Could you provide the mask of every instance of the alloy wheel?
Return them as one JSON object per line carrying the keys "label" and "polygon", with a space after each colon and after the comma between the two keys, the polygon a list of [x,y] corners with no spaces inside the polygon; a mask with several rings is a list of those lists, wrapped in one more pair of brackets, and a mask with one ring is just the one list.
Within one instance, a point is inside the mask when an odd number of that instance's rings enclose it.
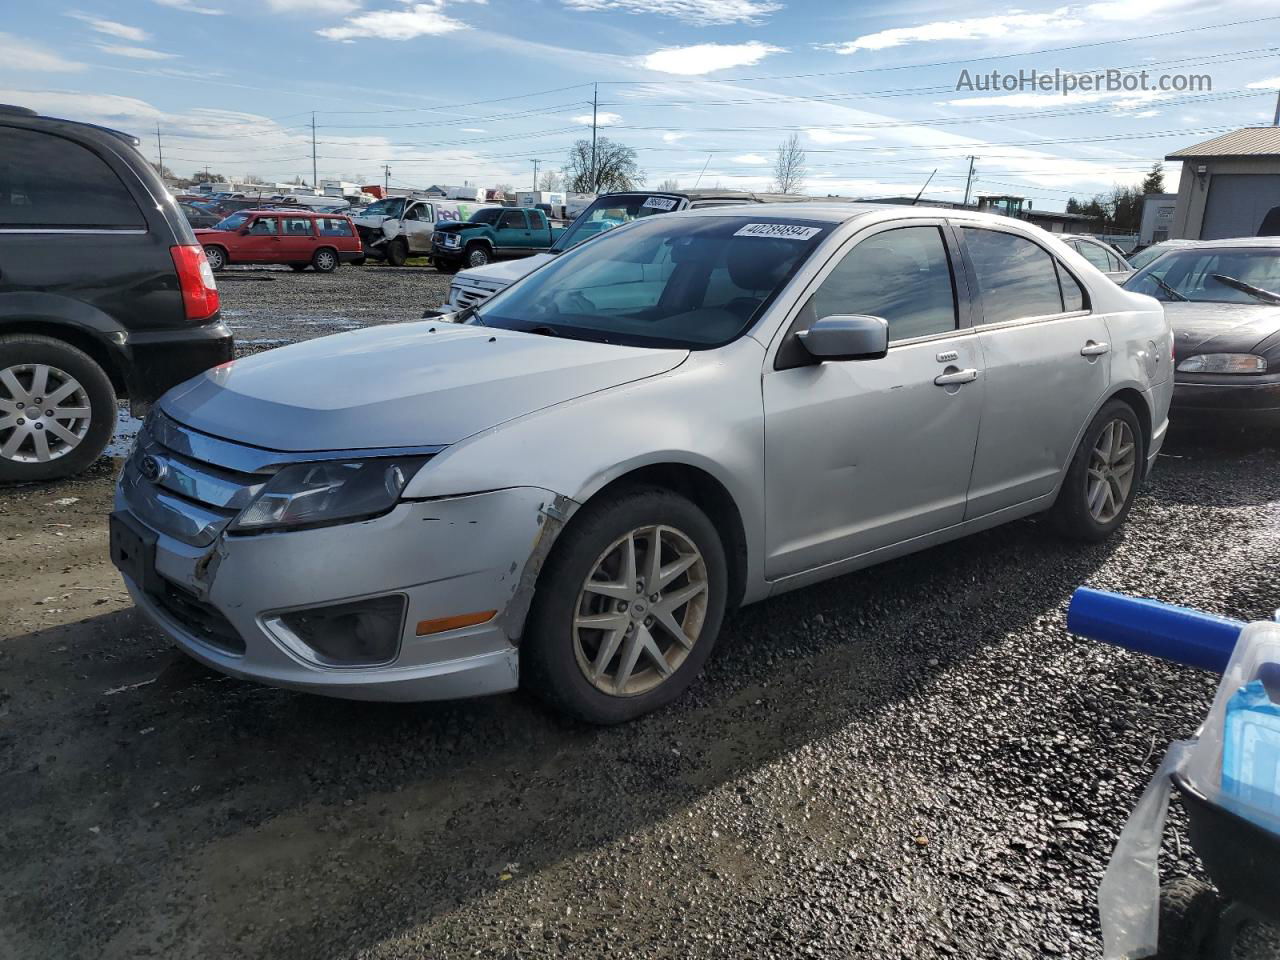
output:
{"label": "alloy wheel", "polygon": [[706,565],[701,553],[689,537],[673,526],[655,525],[635,529],[615,541],[598,557],[577,598],[573,626],[575,658],[584,676],[594,687],[612,696],[636,696],[654,689],[678,670],[698,640],[706,616],[709,586]]}
{"label": "alloy wheel", "polygon": [[1086,480],[1087,505],[1092,518],[1100,524],[1110,523],[1123,509],[1131,493],[1136,475],[1137,459],[1137,446],[1131,426],[1123,419],[1113,419],[1103,428],[1091,453]]}
{"label": "alloy wheel", "polygon": [[468,256],[468,262],[471,267],[478,267],[486,265],[489,261],[488,255],[481,249],[476,249]]}
{"label": "alloy wheel", "polygon": [[0,458],[22,463],[47,462],[61,458],[77,448],[91,427],[91,405],[85,389],[72,375],[49,364],[21,363],[0,369]]}
{"label": "alloy wheel", "polygon": [[326,271],[330,269],[334,266],[334,255],[327,251],[321,251],[317,256],[317,266]]}

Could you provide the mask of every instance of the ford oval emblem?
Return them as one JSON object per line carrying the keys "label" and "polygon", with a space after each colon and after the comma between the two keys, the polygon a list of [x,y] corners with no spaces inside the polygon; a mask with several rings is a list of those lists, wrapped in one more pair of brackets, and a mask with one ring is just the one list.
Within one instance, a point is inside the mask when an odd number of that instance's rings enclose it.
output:
{"label": "ford oval emblem", "polygon": [[142,476],[148,481],[152,483],[157,483],[164,475],[167,471],[166,465],[161,461],[152,455],[148,454],[143,457],[139,465],[139,469]]}

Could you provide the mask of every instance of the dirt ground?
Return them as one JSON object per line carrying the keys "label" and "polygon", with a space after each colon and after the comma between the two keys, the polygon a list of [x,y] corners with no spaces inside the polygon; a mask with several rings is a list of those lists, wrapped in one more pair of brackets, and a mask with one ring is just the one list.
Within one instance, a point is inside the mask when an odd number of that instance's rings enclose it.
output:
{"label": "dirt ground", "polygon": [[[1095,890],[1122,821],[1171,740],[1190,736],[1207,708],[1213,678],[1084,642],[1064,632],[1064,604],[1084,582],[1258,620],[1280,605],[1280,438],[1262,435],[1209,436],[1177,430],[1122,534],[1102,546],[1067,545],[1030,520],[744,609],[731,617],[705,676],[676,706],[621,728],[595,730],[564,721],[522,694],[448,704],[352,704],[225,679],[185,658],[136,615],[107,556],[106,521],[117,462],[107,456],[78,479],[0,491],[0,958],[51,958],[838,957],[1098,957]],[[361,267],[326,276],[251,269],[219,276],[226,312],[247,351],[375,322],[412,319],[441,300],[448,280],[429,269]],[[1177,811],[1162,859],[1166,877],[1199,872]]]}

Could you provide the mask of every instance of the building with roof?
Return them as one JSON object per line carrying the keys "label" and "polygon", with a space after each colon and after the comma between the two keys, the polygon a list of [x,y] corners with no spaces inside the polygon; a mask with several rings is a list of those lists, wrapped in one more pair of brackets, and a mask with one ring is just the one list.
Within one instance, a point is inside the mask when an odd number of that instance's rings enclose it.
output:
{"label": "building with roof", "polygon": [[1280,126],[1243,128],[1169,154],[1165,159],[1183,163],[1170,238],[1209,239],[1280,234]]}
{"label": "building with roof", "polygon": [[1140,223],[1138,243],[1144,247],[1156,243],[1160,243],[1170,239],[1177,207],[1177,194],[1165,193],[1153,193],[1144,195]]}

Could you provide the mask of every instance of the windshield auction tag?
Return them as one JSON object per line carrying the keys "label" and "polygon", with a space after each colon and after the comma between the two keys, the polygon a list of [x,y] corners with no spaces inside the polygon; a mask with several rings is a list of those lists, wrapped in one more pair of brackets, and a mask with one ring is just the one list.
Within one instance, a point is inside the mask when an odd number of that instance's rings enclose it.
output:
{"label": "windshield auction tag", "polygon": [[741,227],[732,236],[760,237],[777,238],[799,240],[807,240],[820,233],[821,228],[793,224],[771,223],[752,223]]}
{"label": "windshield auction tag", "polygon": [[678,202],[676,198],[658,197],[648,197],[641,206],[644,208],[649,208],[670,211],[675,208]]}

